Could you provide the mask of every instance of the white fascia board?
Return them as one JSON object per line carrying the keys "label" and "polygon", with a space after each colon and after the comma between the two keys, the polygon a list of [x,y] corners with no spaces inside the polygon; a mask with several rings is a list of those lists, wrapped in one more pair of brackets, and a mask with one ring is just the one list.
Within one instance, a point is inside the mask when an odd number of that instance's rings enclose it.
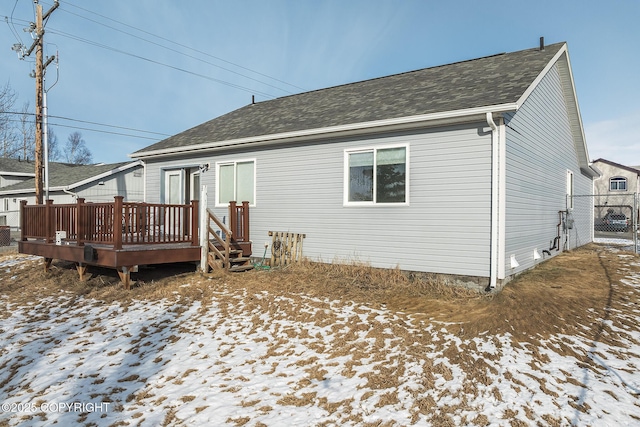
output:
{"label": "white fascia board", "polygon": [[127,170],[137,166],[142,166],[142,160],[137,160],[130,163],[121,166],[91,177],[73,184],[71,184],[65,187],[58,187],[61,189],[66,189],[68,190],[82,186],[93,182],[116,174]]}
{"label": "white fascia board", "polygon": [[441,122],[463,122],[467,119],[476,116],[479,121],[483,121],[486,113],[497,113],[517,110],[518,106],[514,103],[510,103],[459,110],[442,112],[366,122],[305,130],[268,135],[264,135],[188,146],[175,147],[128,155],[133,158],[162,157],[197,151],[212,151],[218,149],[248,144],[267,144],[276,142],[293,141],[300,139],[315,139],[325,137],[329,135],[336,136],[370,132],[377,129],[383,128],[398,129],[415,127],[417,125],[424,125],[430,122],[436,123]]}
{"label": "white fascia board", "polygon": [[0,175],[5,176],[10,176],[29,177],[27,178],[35,177],[35,173],[31,173],[13,172],[0,172]]}
{"label": "white fascia board", "polygon": [[546,75],[553,67],[562,55],[567,52],[567,46],[568,45],[564,44],[549,62],[523,94],[516,103],[519,109],[522,105],[531,94],[537,87]]}

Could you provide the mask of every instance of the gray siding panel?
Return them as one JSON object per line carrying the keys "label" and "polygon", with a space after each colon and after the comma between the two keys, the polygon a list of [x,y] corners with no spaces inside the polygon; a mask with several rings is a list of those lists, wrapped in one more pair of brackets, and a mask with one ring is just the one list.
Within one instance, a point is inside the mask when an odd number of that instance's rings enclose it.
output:
{"label": "gray siding panel", "polygon": [[[517,112],[507,117],[506,145],[506,275],[512,274],[534,266],[536,262],[533,258],[534,248],[542,255],[542,249],[548,249],[557,233],[557,225],[559,221],[559,211],[566,210],[566,175],[568,169],[574,173],[574,194],[591,194],[591,179],[581,174],[562,89],[560,75],[556,65],[545,77]],[[591,241],[592,217],[589,211],[574,209],[573,214],[576,226],[570,237],[571,247],[583,245]],[[521,267],[510,270],[510,257],[513,253]]]}
{"label": "gray siding panel", "polygon": [[[251,208],[251,236],[254,243],[254,255],[261,255],[264,242],[269,241],[268,231],[287,231],[306,234],[303,253],[312,259],[328,262],[349,261],[367,262],[376,267],[399,267],[407,270],[489,277],[489,264],[491,165],[490,134],[484,132],[486,125],[478,124],[395,134],[367,139],[342,139],[309,144],[286,145],[239,153],[220,153],[215,156],[147,163],[147,198],[149,202],[161,201],[163,169],[211,162],[211,169],[201,176],[201,183],[208,185],[210,209],[215,205],[215,162],[255,158],[257,163],[256,207]],[[343,206],[344,176],[344,150],[358,148],[385,146],[396,144],[409,144],[409,206]],[[225,208],[215,208],[216,215],[226,216]]]}
{"label": "gray siding panel", "polygon": [[73,190],[80,197],[84,198],[88,202],[112,202],[115,196],[124,196],[126,201],[143,201],[144,195],[144,178],[141,167],[129,169]]}

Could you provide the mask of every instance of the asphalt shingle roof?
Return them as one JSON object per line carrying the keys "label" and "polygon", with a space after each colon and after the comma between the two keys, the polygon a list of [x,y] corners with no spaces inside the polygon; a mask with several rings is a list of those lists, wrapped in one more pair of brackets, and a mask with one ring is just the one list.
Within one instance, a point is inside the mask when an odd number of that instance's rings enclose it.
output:
{"label": "asphalt shingle roof", "polygon": [[34,165],[33,161],[29,161],[21,160],[10,158],[0,158],[0,174],[4,172],[7,173],[32,174],[34,173]]}
{"label": "asphalt shingle roof", "polygon": [[548,45],[543,51],[538,48],[502,54],[413,71],[294,95],[248,105],[137,151],[134,155],[157,150],[175,148],[222,141],[350,124],[457,110],[516,102],[565,43]]}
{"label": "asphalt shingle roof", "polygon": [[[61,163],[55,163],[53,162],[49,164],[49,184],[50,188],[63,187],[67,187],[95,176],[97,176],[130,163],[126,162],[111,164],[85,165],[76,165]],[[31,190],[35,188],[35,178],[31,178],[22,182],[2,188],[1,191]],[[33,163],[30,163],[31,167],[31,173],[34,169]]]}

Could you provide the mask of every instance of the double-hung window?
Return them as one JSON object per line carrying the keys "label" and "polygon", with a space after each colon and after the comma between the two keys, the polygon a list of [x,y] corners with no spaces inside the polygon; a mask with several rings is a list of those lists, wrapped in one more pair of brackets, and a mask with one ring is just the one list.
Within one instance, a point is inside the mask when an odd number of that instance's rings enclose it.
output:
{"label": "double-hung window", "polygon": [[408,145],[399,146],[345,150],[345,184],[344,205],[389,205],[408,204]]}
{"label": "double-hung window", "polygon": [[239,203],[246,201],[255,206],[255,187],[256,183],[255,178],[255,170],[256,162],[253,160],[246,160],[216,163],[216,180],[217,184],[216,201],[216,206],[227,206],[230,201],[235,201]]}
{"label": "double-hung window", "polygon": [[623,177],[614,177],[610,179],[610,191],[626,191],[627,189],[627,179]]}

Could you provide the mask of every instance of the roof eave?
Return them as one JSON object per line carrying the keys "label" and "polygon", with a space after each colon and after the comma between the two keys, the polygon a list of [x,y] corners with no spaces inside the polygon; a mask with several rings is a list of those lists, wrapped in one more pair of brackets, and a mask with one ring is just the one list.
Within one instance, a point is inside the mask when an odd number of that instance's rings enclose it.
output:
{"label": "roof eave", "polygon": [[187,146],[175,147],[144,152],[131,153],[128,157],[140,159],[155,157],[165,157],[193,152],[205,152],[249,144],[254,145],[260,145],[303,140],[309,141],[322,138],[353,135],[381,131],[399,130],[427,126],[435,126],[476,121],[483,121],[487,113],[502,113],[517,110],[519,106],[515,103],[502,104],[478,107],[466,109],[380,120],[297,131],[235,139]]}
{"label": "roof eave", "polygon": [[75,183],[70,184],[64,187],[65,189],[70,190],[93,182],[110,176],[129,169],[137,166],[141,166],[142,162],[139,160],[137,160],[107,171]]}

